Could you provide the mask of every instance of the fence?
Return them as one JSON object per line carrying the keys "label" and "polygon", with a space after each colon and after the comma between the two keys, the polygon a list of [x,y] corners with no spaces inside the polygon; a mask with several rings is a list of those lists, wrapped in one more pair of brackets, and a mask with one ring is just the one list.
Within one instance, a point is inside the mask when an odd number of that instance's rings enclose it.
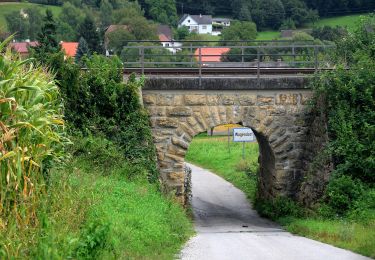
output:
{"label": "fence", "polygon": [[182,41],[176,42],[172,41],[168,42],[150,41],[133,41],[129,42],[123,48],[121,55],[124,65],[124,69],[125,73],[137,73],[149,75],[154,74],[164,74],[195,75],[201,78],[205,75],[218,74],[251,74],[255,75],[259,78],[262,74],[279,74],[314,73],[331,67],[327,54],[327,50],[334,46],[328,45],[314,44],[314,41],[299,41],[299,42],[284,40],[278,41]]}

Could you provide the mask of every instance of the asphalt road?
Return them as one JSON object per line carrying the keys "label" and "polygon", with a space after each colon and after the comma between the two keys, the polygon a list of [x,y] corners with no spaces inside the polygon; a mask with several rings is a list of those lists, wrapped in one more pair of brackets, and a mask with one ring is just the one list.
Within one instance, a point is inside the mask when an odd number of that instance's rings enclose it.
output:
{"label": "asphalt road", "polygon": [[370,259],[354,253],[303,237],[293,235],[285,231],[276,224],[266,219],[259,217],[256,211],[252,209],[244,194],[232,185],[216,175],[204,169],[188,164],[192,169],[192,187],[193,195],[192,204],[197,235],[190,240],[180,254],[180,259],[209,260],[217,260],[222,259],[235,260],[239,259],[256,260],[322,260],[353,260]]}

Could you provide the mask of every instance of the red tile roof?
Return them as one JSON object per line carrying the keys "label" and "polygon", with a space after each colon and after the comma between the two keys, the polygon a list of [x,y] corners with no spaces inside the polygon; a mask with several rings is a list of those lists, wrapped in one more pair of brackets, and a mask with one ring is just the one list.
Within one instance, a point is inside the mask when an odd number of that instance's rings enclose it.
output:
{"label": "red tile roof", "polygon": [[29,47],[33,47],[37,46],[38,43],[35,41],[31,42],[14,42],[10,43],[10,45],[11,49],[21,54],[28,54],[29,52]]}
{"label": "red tile roof", "polygon": [[159,40],[162,42],[168,42],[172,40],[170,39],[164,34],[159,34]]}
{"label": "red tile roof", "polygon": [[65,52],[66,56],[71,57],[75,57],[78,47],[78,42],[61,42],[61,46],[62,48]]}
{"label": "red tile roof", "polygon": [[[212,48],[206,47],[208,48],[201,48],[202,62],[220,62],[221,60],[221,56],[230,50],[230,48]],[[199,49],[200,48],[196,49],[195,54],[196,58],[199,59]],[[205,56],[207,55],[215,55],[213,56]]]}

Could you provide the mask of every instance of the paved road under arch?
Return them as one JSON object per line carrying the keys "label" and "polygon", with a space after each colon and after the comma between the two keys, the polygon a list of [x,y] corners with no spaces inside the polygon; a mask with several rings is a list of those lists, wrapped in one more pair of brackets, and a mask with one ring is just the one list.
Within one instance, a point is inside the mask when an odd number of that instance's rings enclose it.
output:
{"label": "paved road under arch", "polygon": [[244,259],[249,260],[301,260],[322,260],[326,259],[333,260],[359,260],[370,259],[354,253],[306,238],[293,235],[283,230],[276,224],[259,216],[249,203],[243,193],[232,185],[216,175],[208,171],[193,165],[188,164],[192,169],[192,187],[193,195],[192,204],[197,235],[190,240],[182,251],[180,257],[182,259],[203,260],[219,260],[223,259],[234,260]]}

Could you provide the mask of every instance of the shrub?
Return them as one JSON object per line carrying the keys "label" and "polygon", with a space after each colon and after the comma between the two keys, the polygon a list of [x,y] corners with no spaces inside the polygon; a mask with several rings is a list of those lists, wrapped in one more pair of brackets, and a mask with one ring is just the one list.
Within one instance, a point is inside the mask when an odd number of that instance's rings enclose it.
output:
{"label": "shrub", "polygon": [[322,75],[315,83],[315,89],[316,95],[324,97],[326,101],[326,111],[328,118],[328,128],[330,140],[329,149],[334,160],[335,168],[335,173],[341,175],[347,175],[360,180],[365,183],[375,183],[375,130],[375,105],[374,101],[375,97],[374,85],[375,79],[375,64],[374,60],[375,56],[375,33],[367,28],[374,28],[375,24],[375,17],[371,16],[364,20],[359,28],[354,34],[350,34],[337,42],[337,48],[333,56],[337,65],[338,69]]}
{"label": "shrub", "polygon": [[81,132],[84,136],[97,135],[104,136],[106,139],[119,145],[124,159],[134,164],[143,165],[148,171],[148,176],[150,181],[156,181],[158,177],[156,165],[156,160],[155,149],[152,138],[148,114],[140,104],[139,90],[143,84],[143,80],[136,80],[135,76],[130,77],[127,82],[123,82],[122,67],[121,61],[117,57],[109,58],[99,55],[93,55],[82,60],[87,68],[83,71],[75,64],[67,62],[59,65],[57,70],[57,74],[60,79],[60,85],[64,95],[67,122],[72,128],[72,132]]}
{"label": "shrub", "polygon": [[354,202],[360,198],[363,194],[363,185],[360,181],[352,179],[350,176],[341,175],[343,176],[338,176],[333,178],[330,182],[327,187],[326,193],[326,197],[327,205],[333,209],[338,215],[344,215],[352,206]]}
{"label": "shrub", "polygon": [[108,242],[108,237],[110,228],[109,224],[103,223],[96,218],[95,221],[88,223],[84,228],[80,238],[79,245],[76,250],[76,254],[77,258],[82,259],[96,259],[100,254],[102,249],[107,247],[111,247],[109,240]]}
{"label": "shrub", "polygon": [[296,202],[289,198],[281,196],[271,200],[262,200],[258,198],[255,203],[255,207],[261,216],[267,217],[273,220],[276,220],[282,217],[298,217],[302,215],[302,209]]}
{"label": "shrub", "polygon": [[257,179],[259,171],[259,166],[257,162],[251,162],[247,160],[240,160],[236,165],[236,170],[239,171],[245,172],[247,176],[251,179]]}
{"label": "shrub", "polygon": [[364,223],[367,223],[374,220],[375,218],[375,189],[369,189],[364,192],[361,197],[358,198],[353,204],[352,209],[348,214],[349,218],[353,220],[358,220]]}

